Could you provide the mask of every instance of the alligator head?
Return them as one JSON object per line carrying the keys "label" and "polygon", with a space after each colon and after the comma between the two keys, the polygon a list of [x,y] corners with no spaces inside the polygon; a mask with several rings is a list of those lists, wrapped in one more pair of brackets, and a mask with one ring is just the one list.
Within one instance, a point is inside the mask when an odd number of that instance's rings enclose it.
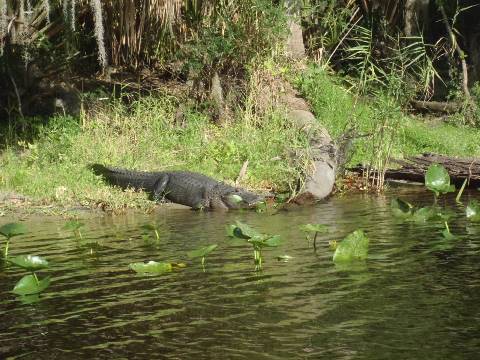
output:
{"label": "alligator head", "polygon": [[213,204],[218,206],[219,208],[230,209],[255,208],[255,206],[264,201],[265,201],[265,197],[254,193],[239,189],[234,190],[220,196],[220,204]]}

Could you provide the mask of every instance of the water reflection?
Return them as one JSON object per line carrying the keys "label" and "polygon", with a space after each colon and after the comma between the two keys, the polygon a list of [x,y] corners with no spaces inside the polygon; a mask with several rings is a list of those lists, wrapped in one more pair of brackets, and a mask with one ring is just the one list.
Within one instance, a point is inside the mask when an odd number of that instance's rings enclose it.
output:
{"label": "water reflection", "polygon": [[[450,243],[441,237],[442,224],[405,223],[392,218],[389,207],[391,194],[381,196],[351,195],[331,199],[314,207],[291,209],[272,216],[250,212],[213,213],[184,210],[162,209],[153,215],[93,216],[81,220],[87,225],[81,231],[88,244],[80,246],[71,233],[62,229],[64,220],[52,218],[30,219],[26,221],[30,233],[11,242],[11,255],[34,254],[45,256],[51,263],[52,284],[38,303],[25,305],[9,292],[22,273],[18,269],[10,268],[0,270],[0,357],[29,359],[76,358],[114,359],[157,358],[182,359],[248,358],[255,359],[338,358],[344,359],[401,358],[473,358],[480,349],[478,300],[480,293],[478,250],[480,226],[466,222],[453,198],[446,199],[444,204],[456,209],[456,216],[450,221],[452,233],[459,235]],[[264,232],[280,234],[284,241],[282,247],[264,252],[265,262],[262,272],[255,272],[251,247],[225,237],[225,225],[236,220],[244,221]],[[357,228],[365,229],[371,239],[368,262],[352,267],[333,265],[328,240],[340,239]],[[187,262],[189,267],[161,276],[139,276],[128,270],[128,263],[147,260]],[[329,225],[330,233],[319,238],[316,253],[297,226],[307,223],[323,223]],[[212,243],[219,243],[219,248],[209,255],[204,273],[199,261],[187,259],[186,252]],[[425,205],[431,202],[430,194],[417,191],[397,189],[406,200]],[[148,223],[158,226],[160,241],[146,241],[143,225]],[[286,253],[293,258],[288,262],[277,261],[276,257]]]}

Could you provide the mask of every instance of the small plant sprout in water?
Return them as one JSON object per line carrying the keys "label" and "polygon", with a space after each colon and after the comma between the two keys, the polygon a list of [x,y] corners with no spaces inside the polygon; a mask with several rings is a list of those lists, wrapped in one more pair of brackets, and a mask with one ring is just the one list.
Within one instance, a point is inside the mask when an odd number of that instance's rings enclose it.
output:
{"label": "small plant sprout in water", "polygon": [[12,237],[24,234],[27,232],[26,226],[24,224],[18,223],[7,223],[0,227],[0,234],[6,237],[6,242],[4,250],[4,256],[5,260],[8,257],[9,245],[10,240]]}
{"label": "small plant sprout in water", "polygon": [[37,271],[48,268],[49,265],[47,260],[38,256],[27,255],[25,256],[18,256],[7,260],[12,264],[22,268],[32,273],[26,276],[19,280],[12,291],[14,294],[22,296],[36,294],[43,292],[50,284],[50,276],[40,280],[35,272]]}
{"label": "small plant sprout in water", "polygon": [[76,220],[69,220],[71,221],[67,221],[64,226],[63,229],[70,231],[72,231],[75,237],[76,238],[81,240],[84,238],[83,237],[80,230],[85,224]]}
{"label": "small plant sprout in water", "polygon": [[141,262],[133,263],[129,264],[129,268],[137,273],[142,274],[148,274],[155,275],[162,274],[170,272],[174,269],[184,268],[187,266],[183,263],[177,263],[163,262],[149,261],[147,262]]}
{"label": "small plant sprout in water", "polygon": [[445,228],[442,232],[443,237],[447,240],[451,240],[455,238],[455,237],[450,231],[450,229],[448,225],[447,221],[444,221]]}
{"label": "small plant sprout in water", "polygon": [[233,228],[233,235],[238,238],[244,239],[253,246],[254,252],[254,261],[257,270],[261,269],[263,261],[262,253],[262,249],[269,247],[277,247],[280,243],[280,235],[274,235],[262,234],[253,229],[249,226],[239,221],[236,221],[235,228]]}
{"label": "small plant sprout in water", "polygon": [[216,249],[218,246],[217,244],[213,244],[208,246],[200,248],[199,249],[188,252],[187,255],[190,258],[196,258],[200,257],[202,266],[203,268],[204,266],[206,256]]}
{"label": "small plant sprout in water", "polygon": [[455,186],[450,183],[450,177],[448,171],[441,165],[437,164],[433,164],[429,166],[425,175],[425,186],[434,193],[434,205],[437,201],[439,195],[455,191]]}
{"label": "small plant sprout in water", "polygon": [[333,262],[346,262],[359,261],[366,260],[368,253],[369,239],[362,230],[357,230],[350,234],[341,241],[337,243],[337,247],[333,256]]}
{"label": "small plant sprout in water", "polygon": [[313,244],[315,250],[316,248],[316,242],[318,234],[323,234],[328,232],[328,228],[326,225],[320,224],[306,224],[300,226],[300,230],[307,233],[307,239],[310,240],[310,238],[309,234],[314,234],[313,237]]}
{"label": "small plant sprout in water", "polygon": [[466,218],[473,222],[480,222],[480,204],[477,200],[473,200],[468,203],[468,204],[466,208]]}
{"label": "small plant sprout in water", "polygon": [[147,231],[153,231],[155,235],[157,241],[161,240],[160,239],[159,232],[159,226],[154,224],[144,224],[146,225],[142,225],[142,228]]}

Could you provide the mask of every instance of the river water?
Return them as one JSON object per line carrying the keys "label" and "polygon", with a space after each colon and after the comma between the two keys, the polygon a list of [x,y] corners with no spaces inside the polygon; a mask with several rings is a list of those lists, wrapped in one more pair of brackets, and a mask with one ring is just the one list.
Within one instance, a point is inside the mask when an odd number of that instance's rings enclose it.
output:
{"label": "river water", "polygon": [[[252,212],[196,212],[191,210],[162,208],[153,214],[114,216],[99,214],[84,216],[81,243],[63,228],[65,220],[53,217],[29,217],[24,222],[29,230],[28,234],[11,239],[10,255],[36,254],[49,259],[50,268],[39,273],[40,277],[52,275],[52,283],[36,303],[28,304],[10,292],[24,272],[10,266],[0,268],[0,359],[366,359],[477,359],[480,355],[480,224],[470,224],[451,197],[440,203],[456,212],[449,226],[457,238],[449,241],[442,239],[442,223],[420,224],[400,221],[391,216],[390,198],[399,193],[404,199],[423,205],[431,203],[431,194],[409,187],[378,196],[359,194],[333,198],[312,207],[295,208],[272,215]],[[226,237],[225,225],[240,220],[263,232],[281,235],[283,241],[280,247],[264,252],[263,270],[255,271],[252,248],[248,244]],[[368,261],[345,266],[333,264],[329,240],[339,240],[356,229],[363,229],[371,240]],[[188,267],[158,276],[139,276],[127,268],[129,263],[148,260],[184,262]],[[316,250],[297,227],[307,223],[322,223],[329,226],[330,234],[319,236]],[[213,243],[220,245],[207,259],[204,270],[198,259],[188,259],[186,252]],[[147,240],[142,225],[157,223],[161,241]],[[287,262],[277,261],[280,254],[293,257]],[[474,192],[464,198],[479,196]]]}

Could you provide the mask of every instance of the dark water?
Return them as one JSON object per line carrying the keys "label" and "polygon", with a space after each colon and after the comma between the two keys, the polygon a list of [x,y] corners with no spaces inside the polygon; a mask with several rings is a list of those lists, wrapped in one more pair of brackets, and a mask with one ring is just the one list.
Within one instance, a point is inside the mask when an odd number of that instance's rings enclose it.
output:
{"label": "dark water", "polygon": [[[480,225],[469,224],[451,198],[446,204],[458,213],[450,222],[452,233],[458,234],[457,240],[445,241],[441,235],[442,225],[402,223],[391,217],[388,194],[384,196],[351,195],[332,199],[317,206],[291,210],[272,216],[250,212],[210,213],[165,209],[151,215],[85,217],[84,238],[100,243],[92,252],[89,246],[79,247],[69,232],[61,229],[66,221],[56,218],[32,218],[25,221],[31,233],[11,240],[10,255],[35,254],[47,257],[52,266],[40,276],[52,274],[53,282],[37,303],[26,305],[9,292],[24,272],[11,267],[0,270],[0,359],[304,359],[475,359],[480,357]],[[266,253],[263,271],[255,273],[251,246],[229,240],[225,235],[225,225],[238,219],[262,231],[282,235],[283,245]],[[357,228],[364,229],[370,238],[369,259],[364,263],[349,267],[334,266],[328,241],[341,238]],[[128,269],[128,263],[146,260],[187,262],[188,268],[159,276],[138,276]],[[298,229],[299,224],[322,223],[330,225],[330,235],[319,238],[317,252]],[[198,260],[188,260],[185,252],[216,242],[220,246],[207,260],[205,273]],[[160,244],[148,244],[142,237],[141,225],[154,221],[160,224]],[[430,194],[407,189],[403,197],[419,204],[429,204]],[[286,263],[277,261],[275,256],[289,254],[293,259]]]}

